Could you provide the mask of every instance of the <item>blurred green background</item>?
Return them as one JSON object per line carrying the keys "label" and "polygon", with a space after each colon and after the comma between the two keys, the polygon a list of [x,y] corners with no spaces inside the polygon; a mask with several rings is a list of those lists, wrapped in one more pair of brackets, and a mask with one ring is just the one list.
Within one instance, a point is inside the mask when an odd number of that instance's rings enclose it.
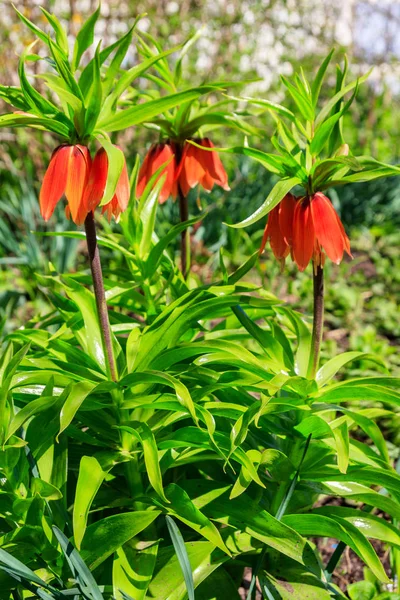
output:
{"label": "blurred green background", "polygon": [[[96,41],[111,42],[126,31],[137,15],[146,13],[138,27],[153,34],[165,49],[182,42],[192,33],[202,27],[202,35],[187,57],[184,67],[187,86],[207,80],[231,80],[244,82],[240,93],[289,104],[279,80],[280,73],[289,77],[300,64],[308,74],[312,73],[331,47],[336,47],[336,61],[348,55],[351,75],[361,74],[374,67],[368,82],[362,86],[345,124],[345,138],[354,154],[363,153],[388,162],[399,163],[399,106],[400,4],[393,2],[298,0],[201,0],[121,2],[103,0]],[[327,319],[329,330],[325,335],[324,355],[348,349],[376,352],[388,361],[393,374],[400,375],[400,312],[398,306],[400,286],[400,180],[392,179],[344,187],[329,194],[351,237],[354,261],[327,267]],[[46,310],[47,303],[35,276],[53,267],[60,272],[73,271],[86,265],[84,250],[75,239],[39,237],[37,231],[73,229],[73,225],[64,219],[62,207],[58,208],[50,223],[46,226],[39,216],[37,194],[50,154],[58,142],[49,135],[27,130],[0,130],[0,312],[5,333],[21,326],[32,315]],[[194,274],[203,282],[219,276],[218,250],[223,246],[226,258],[232,267],[242,263],[259,245],[264,224],[259,223],[247,230],[230,230],[223,222],[237,222],[248,215],[263,202],[274,181],[262,167],[243,157],[225,155],[223,161],[229,173],[231,192],[215,191],[200,196],[209,213],[193,234]],[[306,313],[310,312],[311,272],[299,273],[289,263],[282,275],[268,250],[250,277]],[[10,3],[2,3],[1,10],[0,37],[1,41],[0,82],[4,85],[17,85],[18,56],[33,39],[32,34],[18,19]],[[16,4],[19,10],[46,30],[39,6],[56,13],[72,35],[97,4],[91,0],[37,2],[27,0]],[[143,156],[149,144],[157,139],[156,132],[142,128],[125,133],[117,139],[128,151],[128,163],[132,166],[137,153]],[[168,202],[159,209],[158,227],[160,234],[179,219],[177,206]],[[263,139],[250,139],[249,144],[269,150],[274,121],[267,115],[257,118],[265,134]],[[210,134],[216,145],[243,144],[243,135],[219,129]],[[106,271],[111,270],[118,257],[111,254],[103,256]],[[335,83],[334,64],[329,73],[325,98]],[[137,56],[133,45],[124,66],[135,64]],[[192,214],[198,211],[195,191],[190,200]],[[31,67],[32,76],[40,66],[34,62]],[[143,80],[138,83],[145,88],[150,82]],[[8,110],[6,105],[1,105],[1,113]]]}

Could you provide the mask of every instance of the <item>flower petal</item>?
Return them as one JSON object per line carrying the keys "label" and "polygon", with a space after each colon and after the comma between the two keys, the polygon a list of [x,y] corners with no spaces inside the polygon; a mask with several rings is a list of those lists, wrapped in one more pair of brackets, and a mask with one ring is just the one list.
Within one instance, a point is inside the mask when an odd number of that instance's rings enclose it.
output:
{"label": "flower petal", "polygon": [[56,205],[63,195],[65,191],[67,182],[69,157],[73,150],[73,146],[68,146],[64,145],[57,148],[53,153],[48,167],[43,179],[39,198],[41,214],[45,221],[49,220],[53,213]]}
{"label": "flower petal", "polygon": [[296,204],[296,199],[293,195],[289,193],[282,200],[279,205],[280,209],[279,214],[279,223],[280,229],[285,240],[288,245],[291,246],[293,239],[293,226],[294,212]]}
{"label": "flower petal", "polygon": [[[159,196],[159,202],[162,203],[166,201],[170,195],[176,198],[176,170],[175,147],[170,143],[163,143],[152,146],[145,158],[139,173],[138,183],[136,191],[138,198],[142,195],[146,186],[154,174],[163,164],[167,163],[165,167],[157,178],[156,182],[166,173],[166,177]],[[126,197],[126,189],[125,191],[125,199]]]}
{"label": "flower petal", "polygon": [[345,239],[343,235],[344,231],[340,225],[337,214],[330,200],[323,194],[318,192],[312,197],[310,202],[312,218],[316,237],[319,243],[327,255],[334,263],[339,264],[342,260],[345,247]]}
{"label": "flower petal", "polygon": [[[217,152],[203,151],[197,148],[198,152],[198,158],[204,169],[214,180],[217,185],[228,191],[230,190],[228,183],[228,177]],[[198,143],[207,148],[214,148],[214,145],[209,138],[204,138]]]}
{"label": "flower petal", "polygon": [[206,173],[199,159],[199,152],[202,153],[196,147],[186,142],[180,164],[179,183],[184,194],[187,195],[190,188],[194,188],[202,179]]}
{"label": "flower petal", "polygon": [[79,145],[75,145],[72,150],[69,157],[68,166],[67,184],[65,190],[65,194],[67,198],[71,214],[72,220],[77,224],[82,224],[88,212],[87,206],[82,204],[84,192],[88,181],[90,168],[90,155],[87,147]]}
{"label": "flower petal", "polygon": [[100,148],[97,152],[92,163],[88,180],[84,193],[83,203],[89,210],[93,211],[99,204],[103,198],[107,180],[108,170],[108,161],[107,154],[104,148]]}
{"label": "flower petal", "polygon": [[120,212],[124,212],[127,208],[129,203],[130,195],[130,187],[129,178],[126,165],[126,162],[125,162],[119,179],[116,188],[115,195],[117,199],[120,210]]}
{"label": "flower petal", "polygon": [[146,155],[139,171],[137,187],[136,188],[136,194],[138,198],[140,198],[151,176],[150,173],[150,165],[152,161],[156,148],[157,147],[153,144]]}
{"label": "flower petal", "polygon": [[293,258],[301,271],[305,270],[312,257],[315,245],[315,235],[309,200],[307,198],[297,202],[294,212],[293,227]]}

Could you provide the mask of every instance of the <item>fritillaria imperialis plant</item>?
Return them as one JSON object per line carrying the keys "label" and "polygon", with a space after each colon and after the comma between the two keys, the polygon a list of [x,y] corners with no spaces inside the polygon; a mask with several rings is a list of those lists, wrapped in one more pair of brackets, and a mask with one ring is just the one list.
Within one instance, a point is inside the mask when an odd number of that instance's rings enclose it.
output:
{"label": "fritillaria imperialis plant", "polygon": [[[40,95],[25,76],[25,62],[40,56],[26,53],[20,64],[21,88],[0,88],[0,92],[19,112],[0,117],[1,126],[29,126],[57,134],[58,140],[42,185],[40,203],[43,216],[47,220],[64,194],[67,213],[79,226],[84,222],[96,296],[84,285],[91,281],[84,273],[37,275],[51,308],[10,334],[0,362],[0,531],[0,597],[15,600],[24,598],[106,600],[191,600],[221,593],[235,599],[246,567],[253,571],[248,600],[259,587],[265,599],[344,599],[344,595],[330,578],[345,544],[351,548],[384,586],[390,581],[368,537],[381,540],[393,547],[394,571],[399,576],[398,561],[400,505],[398,476],[375,418],[392,416],[391,405],[400,404],[399,381],[383,374],[334,381],[338,370],[356,360],[382,361],[363,352],[346,352],[317,367],[322,328],[322,278],[325,255],[337,263],[350,249],[348,239],[325,192],[331,185],[394,174],[399,171],[368,158],[351,156],[342,139],[341,120],[350,105],[341,101],[357,84],[344,85],[344,72],[338,72],[337,91],[317,115],[318,95],[329,59],[324,63],[311,86],[303,76],[287,86],[300,114],[262,100],[251,101],[275,112],[279,134],[272,140],[279,153],[270,154],[244,146],[224,150],[251,155],[281,177],[262,208],[239,226],[262,219],[271,210],[265,235],[280,263],[291,254],[301,270],[313,261],[315,312],[313,335],[301,315],[268,292],[242,280],[255,263],[257,252],[232,274],[221,259],[221,280],[189,290],[167,249],[188,223],[178,224],[159,240],[154,227],[158,200],[198,184],[210,189],[212,182],[227,188],[225,172],[207,137],[209,127],[232,124],[249,133],[254,130],[236,117],[196,102],[199,95],[224,87],[224,83],[177,92],[184,46],[172,78],[164,54],[153,40],[139,42],[144,61],[126,71],[120,66],[134,32],[95,54],[82,69],[80,60],[91,42],[98,11],[81,27],[70,58],[66,35],[55,17],[43,11],[55,35],[54,39],[20,16],[43,43],[50,71],[41,74],[47,91]],[[137,161],[129,184],[122,150],[109,140],[109,134],[140,123],[159,127],[163,146],[154,147],[140,177]],[[123,232],[96,236],[94,213],[98,208],[119,220]],[[336,538],[340,544],[326,565],[310,538]],[[148,89],[145,96],[130,84],[140,74],[169,93]],[[103,283],[97,247],[113,251]],[[140,201],[125,208],[138,179]],[[338,496],[341,506],[315,501]],[[348,431],[363,432],[353,439]]]}
{"label": "fritillaria imperialis plant", "polygon": [[[309,82],[302,71],[295,75],[293,82],[282,76],[282,81],[295,107],[293,111],[267,100],[244,98],[249,104],[266,108],[273,116],[277,126],[276,132],[271,141],[277,153],[267,153],[250,147],[223,149],[228,152],[237,152],[251,156],[280,178],[261,207],[257,211],[235,227],[245,227],[256,222],[269,213],[260,250],[262,253],[268,241],[275,256],[282,265],[289,254],[302,272],[313,262],[314,304],[313,345],[310,357],[308,375],[314,377],[318,368],[320,347],[323,325],[323,268],[326,257],[339,265],[345,252],[351,257],[350,242],[339,217],[330,200],[323,192],[328,189],[354,182],[366,181],[400,174],[400,168],[382,163],[369,156],[353,156],[343,133],[343,120],[355,99],[359,85],[367,79],[367,74],[352,82],[346,83],[348,68],[347,57],[343,67],[337,66],[336,93],[319,109],[320,91],[333,54],[333,49],[323,62],[313,81]],[[301,193],[296,196],[291,192],[296,189],[301,189]]]}
{"label": "fritillaria imperialis plant", "polygon": [[[158,178],[165,177],[159,196],[159,202],[163,203],[170,197],[174,200],[179,198],[180,216],[181,222],[186,222],[189,218],[188,194],[196,185],[208,192],[216,185],[229,192],[228,176],[217,152],[206,152],[214,147],[213,141],[205,133],[218,127],[229,127],[251,134],[258,133],[237,114],[231,114],[226,110],[227,100],[222,100],[217,104],[203,103],[195,98],[170,111],[165,112],[162,118],[153,119],[151,124],[159,130],[160,141],[152,145],[146,155],[139,172],[137,194],[140,197],[152,176],[158,172]],[[182,63],[185,56],[201,34],[201,29],[185,44],[172,70],[166,58],[157,62],[155,66],[160,87],[174,93],[182,86]],[[184,277],[188,274],[190,267],[190,241],[189,228],[182,232],[181,243],[181,266]],[[152,36],[146,35],[147,41],[141,40],[141,54],[148,61],[162,51]],[[231,82],[213,82],[216,89],[238,85]],[[192,139],[197,145],[189,143]]]}
{"label": "fritillaria imperialis plant", "polygon": [[[85,224],[89,256],[109,375],[116,381],[117,375],[104,292],[100,259],[96,241],[94,210],[100,205],[110,220],[112,215],[117,219],[127,207],[130,195],[129,180],[123,151],[111,142],[108,134],[151,119],[163,110],[172,108],[183,102],[188,102],[213,88],[205,86],[176,93],[119,111],[117,104],[123,100],[123,95],[135,79],[143,74],[172,50],[152,56],[123,73],[120,68],[132,40],[136,22],[125,36],[102,50],[100,41],[94,56],[82,69],[81,65],[82,55],[93,45],[95,25],[100,13],[100,6],[83,25],[76,38],[72,55],[70,57],[67,35],[57,18],[41,8],[54,33],[55,39],[45,33],[18,11],[18,15],[45,46],[46,56],[31,53],[36,42],[29,47],[21,57],[19,65],[20,88],[1,86],[1,97],[19,110],[0,117],[0,127],[31,127],[57,134],[62,142],[54,151],[39,194],[42,217],[47,220],[51,217],[57,203],[64,195],[67,201],[66,214],[78,225]],[[30,83],[25,70],[26,60],[47,60],[53,70],[40,74],[47,88],[44,94],[39,93]],[[92,161],[90,149],[92,141],[101,145]],[[57,104],[53,102],[54,94],[58,100]]]}

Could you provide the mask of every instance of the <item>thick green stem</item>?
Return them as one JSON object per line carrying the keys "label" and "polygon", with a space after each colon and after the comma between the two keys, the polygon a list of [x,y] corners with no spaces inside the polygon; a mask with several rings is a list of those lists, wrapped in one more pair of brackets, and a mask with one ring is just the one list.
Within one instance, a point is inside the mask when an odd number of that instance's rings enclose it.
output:
{"label": "thick green stem", "polygon": [[[181,234],[181,271],[185,279],[190,271],[190,235],[189,228],[186,228]],[[179,201],[180,215],[180,221],[183,222],[187,221],[189,218],[188,200],[186,196],[181,192],[180,186],[178,186]]]}
{"label": "thick green stem", "polygon": [[347,545],[343,542],[339,542],[335,550],[330,558],[325,571],[326,578],[328,582],[330,581],[334,571]]}
{"label": "thick green stem", "polygon": [[318,369],[321,343],[322,339],[324,319],[324,276],[323,267],[318,266],[314,268],[313,277],[314,300],[313,309],[313,325],[310,358],[308,368],[308,377],[314,379]]}
{"label": "thick green stem", "polygon": [[111,332],[106,301],[99,251],[97,243],[95,222],[93,212],[89,212],[85,220],[85,231],[91,271],[99,321],[101,332],[107,370],[109,376],[113,381],[117,381],[117,371],[112,342]]}

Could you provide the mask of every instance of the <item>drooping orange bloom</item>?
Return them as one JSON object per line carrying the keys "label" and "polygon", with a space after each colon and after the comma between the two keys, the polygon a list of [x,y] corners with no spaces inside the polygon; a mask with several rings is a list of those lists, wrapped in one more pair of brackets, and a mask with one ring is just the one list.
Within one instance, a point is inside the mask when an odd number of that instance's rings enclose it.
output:
{"label": "drooping orange bloom", "polygon": [[139,172],[137,188],[137,197],[141,196],[148,182],[158,169],[165,165],[165,167],[158,176],[156,182],[163,176],[161,175],[167,174],[159,196],[159,202],[164,203],[170,195],[176,200],[177,192],[176,169],[177,165],[176,158],[176,150],[175,145],[171,142],[152,145],[144,160]]}
{"label": "drooping orange bloom", "polygon": [[264,234],[260,252],[264,249],[265,245],[268,240],[277,259],[282,263],[290,252],[299,269],[303,271],[312,259],[315,268],[324,265],[326,255],[337,265],[342,261],[344,252],[351,256],[349,239],[339,218],[331,202],[324,194],[318,192],[310,196],[295,198],[289,194],[271,211]]}
{"label": "drooping orange bloom", "polygon": [[61,145],[54,151],[47,170],[44,176],[39,198],[41,214],[45,221],[49,220],[53,213],[56,205],[64,194],[68,202],[67,209],[73,220],[76,224],[82,224],[84,221],[88,212],[87,206],[84,204],[83,193],[87,185],[91,163],[91,159],[88,147],[77,144],[78,145]]}
{"label": "drooping orange bloom", "polygon": [[[184,196],[188,195],[189,191],[197,185],[201,185],[206,191],[211,191],[215,184],[228,191],[229,189],[227,174],[217,153],[206,150],[202,150],[186,141],[184,147],[177,174],[178,183]],[[214,148],[213,143],[207,138],[193,140],[198,144],[207,148]]]}
{"label": "drooping orange bloom", "polygon": [[[157,179],[166,173],[166,178],[159,197],[159,202],[163,203],[171,196],[176,199],[178,192],[178,186],[185,198],[196,185],[200,185],[207,191],[211,191],[215,183],[225,190],[229,190],[227,174],[217,153],[206,150],[202,150],[188,142],[184,142],[183,149],[176,143],[169,141],[165,143],[153,145],[147,154],[140,169],[137,188],[138,198],[142,195],[146,185],[157,170],[165,163],[165,167]],[[207,138],[194,140],[198,144],[208,148],[214,148],[213,143]]]}
{"label": "drooping orange bloom", "polygon": [[[88,211],[93,211],[99,204],[103,198],[106,187],[108,172],[108,159],[107,154],[104,148],[100,148],[97,152],[92,163],[88,181],[84,194],[83,204],[87,207]],[[106,204],[102,207],[102,214],[107,213],[108,220],[110,221],[112,216],[118,221],[121,212],[125,211],[128,205],[130,196],[130,187],[126,164],[124,161],[124,165],[116,187],[115,193],[111,201]]]}
{"label": "drooping orange bloom", "polygon": [[291,194],[287,194],[282,200],[269,214],[260,249],[260,253],[262,253],[268,240],[275,256],[283,267],[286,258],[289,254],[292,243],[293,217],[296,201],[295,197]]}

